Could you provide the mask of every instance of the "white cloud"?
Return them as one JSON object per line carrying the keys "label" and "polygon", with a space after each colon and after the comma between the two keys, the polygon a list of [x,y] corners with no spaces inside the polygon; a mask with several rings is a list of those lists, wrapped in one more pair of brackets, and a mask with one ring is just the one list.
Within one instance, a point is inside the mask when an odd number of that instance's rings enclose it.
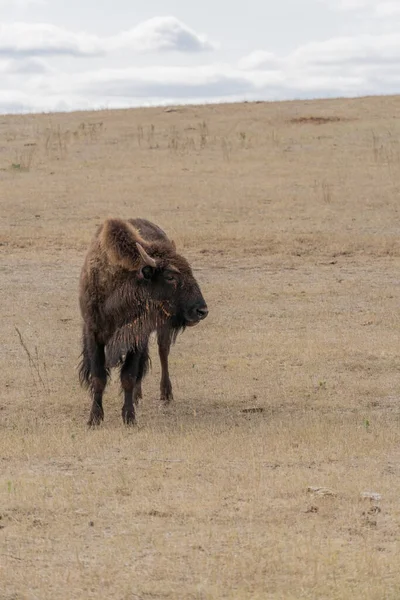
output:
{"label": "white cloud", "polygon": [[88,56],[100,54],[102,50],[101,44],[98,37],[80,33],[77,34],[53,25],[38,23],[4,23],[0,25],[0,55],[13,57],[36,56],[55,56],[59,55]]}
{"label": "white cloud", "polygon": [[244,57],[239,61],[238,65],[240,69],[249,70],[262,70],[271,69],[273,70],[282,65],[282,60],[280,59],[273,53],[261,50],[257,50]]}
{"label": "white cloud", "polygon": [[216,46],[208,40],[206,36],[198,34],[174,17],[156,17],[148,20],[140,24],[136,27],[111,38],[108,41],[110,47],[119,49],[128,48],[132,48],[138,51],[167,51],[195,52],[213,50]]}
{"label": "white cloud", "polygon": [[78,57],[102,55],[117,50],[129,49],[138,52],[158,52],[163,51],[196,52],[211,50],[215,47],[206,37],[198,34],[174,17],[157,17],[144,22],[131,29],[109,37],[100,37],[82,32],[76,33],[50,24],[40,23],[4,23],[0,25],[0,55],[7,56],[55,56],[66,55]]}
{"label": "white cloud", "polygon": [[351,37],[345,37],[335,38],[322,42],[309,43],[301,47],[292,54],[288,59],[299,64],[329,66],[327,65],[338,66],[347,65],[351,68],[361,64],[368,65],[374,65],[384,63],[394,63],[400,65],[400,36],[396,34],[383,34],[379,35],[363,35]]}
{"label": "white cloud", "polygon": [[[248,73],[253,72],[254,77],[256,73],[279,74],[286,82],[296,80],[302,78],[304,90],[308,88],[308,81],[317,86],[320,80],[321,88],[325,87],[327,81],[331,81],[331,86],[337,89],[338,95],[345,92],[349,85],[363,88],[362,82],[368,83],[370,74],[375,74],[376,68],[384,69],[388,72],[396,73],[400,68],[400,37],[396,34],[380,35],[362,35],[355,37],[345,37],[335,38],[321,42],[314,42],[303,45],[285,57],[277,57],[272,53],[260,51],[253,52],[239,61],[239,68]],[[346,81],[348,85],[343,87]]]}
{"label": "white cloud", "polygon": [[183,100],[188,97],[205,98],[245,94],[255,89],[253,78],[242,74],[240,71],[227,65],[204,65],[194,69],[190,67],[155,67],[102,70],[92,74],[89,78],[84,73],[75,80],[76,89],[83,95],[89,95],[95,98],[102,94],[108,98],[129,97],[138,100],[150,97],[157,100],[167,97]]}
{"label": "white cloud", "polygon": [[28,57],[22,61],[14,59],[8,60],[0,60],[0,73],[16,76],[23,74],[29,75],[36,74],[46,74],[54,72],[54,68],[50,67],[45,61],[35,57]]}

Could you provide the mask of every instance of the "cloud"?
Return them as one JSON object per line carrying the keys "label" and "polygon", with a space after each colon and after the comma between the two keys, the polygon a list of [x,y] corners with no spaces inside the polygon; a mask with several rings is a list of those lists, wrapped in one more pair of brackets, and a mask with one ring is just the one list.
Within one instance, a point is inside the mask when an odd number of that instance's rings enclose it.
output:
{"label": "cloud", "polygon": [[35,56],[51,56],[68,55],[78,57],[99,55],[103,51],[100,39],[96,36],[79,33],[74,33],[59,27],[48,24],[24,23],[4,23],[0,25],[0,56],[18,57]]}
{"label": "cloud", "polygon": [[371,65],[393,63],[400,66],[400,37],[396,34],[383,34],[379,35],[364,35],[335,38],[322,42],[309,43],[299,48],[287,59],[300,65],[340,66],[347,65],[351,68],[361,64],[364,65]]}
{"label": "cloud", "polygon": [[327,95],[356,95],[382,93],[382,86],[391,93],[398,93],[397,74],[400,70],[400,37],[394,34],[381,34],[334,38],[321,42],[309,43],[301,46],[285,57],[278,57],[268,52],[256,51],[239,61],[239,67],[249,80],[254,81],[263,94],[269,94],[271,80],[280,87],[283,98],[288,93],[295,97],[303,93],[320,95],[324,90]]}
{"label": "cloud", "polygon": [[156,17],[148,20],[140,24],[136,27],[111,38],[110,37],[108,42],[110,46],[119,49],[128,48],[132,48],[138,51],[165,51],[196,52],[207,51],[215,49],[215,45],[208,40],[206,36],[198,34],[174,17],[166,17]]}
{"label": "cloud", "polygon": [[274,69],[279,68],[282,64],[282,60],[280,59],[273,53],[261,50],[257,50],[244,57],[239,61],[238,66],[240,69],[249,70],[257,70]]}
{"label": "cloud", "polygon": [[0,73],[16,76],[23,74],[32,75],[53,73],[54,69],[49,66],[46,62],[38,58],[33,57],[29,57],[22,61],[13,59],[9,60],[0,60]]}
{"label": "cloud", "polygon": [[85,75],[80,76],[76,81],[76,89],[83,95],[90,95],[96,98],[101,94],[107,97],[121,97],[139,99],[145,99],[149,97],[160,100],[166,97],[170,97],[183,100],[188,97],[205,98],[236,95],[244,94],[255,89],[251,78],[242,75],[238,70],[226,65],[208,65],[195,68],[187,67],[156,67],[134,68],[115,70],[103,70],[95,73],[89,78]]}
{"label": "cloud", "polygon": [[106,69],[76,73],[65,73],[55,72],[45,77],[35,76],[25,79],[24,93],[14,81],[12,89],[0,92],[0,111],[15,112],[37,111],[71,110],[98,108],[115,108],[120,107],[195,103],[248,100],[257,99],[266,87],[277,99],[282,92],[282,79],[280,74],[252,73],[244,73],[236,68],[221,64],[222,65],[205,65],[197,67],[150,67],[119,69]]}
{"label": "cloud", "polygon": [[4,23],[0,25],[0,56],[55,56],[66,55],[74,57],[85,57],[98,56],[120,50],[132,50],[138,52],[152,52],[171,51],[191,53],[211,50],[215,47],[205,36],[198,34],[174,17],[157,17],[142,23],[131,29],[110,37],[100,37],[82,32],[76,33],[50,24],[40,23]]}

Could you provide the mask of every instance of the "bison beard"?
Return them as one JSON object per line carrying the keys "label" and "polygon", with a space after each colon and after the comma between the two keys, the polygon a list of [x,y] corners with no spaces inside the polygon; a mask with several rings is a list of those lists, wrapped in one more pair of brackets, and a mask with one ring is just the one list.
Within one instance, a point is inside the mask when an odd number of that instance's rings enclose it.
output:
{"label": "bison beard", "polygon": [[80,306],[83,319],[83,345],[79,374],[81,384],[90,388],[93,400],[89,421],[90,426],[99,424],[104,418],[102,400],[110,369],[119,365],[121,384],[124,394],[122,413],[123,421],[129,425],[135,422],[135,405],[142,396],[141,383],[148,369],[149,363],[148,343],[151,333],[156,330],[162,373],[160,387],[162,402],[169,403],[173,397],[168,368],[169,351],[179,332],[198,323],[207,316],[208,310],[199,287],[185,258],[178,254],[174,244],[159,227],[143,219],[127,220],[109,219],[98,229],[87,254],[80,278]]}

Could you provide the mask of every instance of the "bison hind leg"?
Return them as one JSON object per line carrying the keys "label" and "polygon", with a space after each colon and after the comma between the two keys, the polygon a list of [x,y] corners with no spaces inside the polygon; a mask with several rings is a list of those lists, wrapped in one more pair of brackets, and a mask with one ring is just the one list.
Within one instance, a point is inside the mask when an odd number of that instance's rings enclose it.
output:
{"label": "bison hind leg", "polygon": [[105,358],[104,345],[97,343],[93,335],[84,327],[83,331],[81,359],[79,365],[79,379],[82,386],[90,389],[92,397],[92,405],[88,425],[92,427],[98,425],[104,418],[104,413],[102,404],[103,394],[109,375],[109,371],[105,365]]}

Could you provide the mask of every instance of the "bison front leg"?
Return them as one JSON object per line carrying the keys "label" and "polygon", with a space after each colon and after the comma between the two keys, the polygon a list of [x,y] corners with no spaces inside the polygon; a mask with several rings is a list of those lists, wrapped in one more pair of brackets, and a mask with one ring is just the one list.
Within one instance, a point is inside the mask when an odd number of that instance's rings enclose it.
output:
{"label": "bison front leg", "polygon": [[146,374],[148,370],[149,361],[148,340],[145,346],[140,355],[138,363],[138,370],[135,384],[133,392],[133,401],[135,405],[139,405],[139,400],[142,399],[142,379]]}
{"label": "bison front leg", "polygon": [[170,330],[166,328],[161,328],[157,333],[159,355],[161,366],[160,397],[160,401],[164,404],[169,404],[173,399],[172,386],[169,375],[168,360],[171,343],[171,339]]}
{"label": "bison front leg", "polygon": [[139,399],[140,401],[143,397],[142,388],[141,382],[137,382],[135,385],[133,393],[133,401],[136,406],[139,404]]}
{"label": "bison front leg", "polygon": [[104,418],[104,414],[102,402],[104,390],[107,382],[107,370],[105,366],[105,358],[104,345],[93,342],[90,346],[90,351],[89,355],[90,361],[90,385],[93,397],[93,401],[88,424],[91,427],[98,425]]}
{"label": "bison front leg", "polygon": [[125,361],[121,370],[121,386],[124,392],[124,403],[122,409],[122,417],[124,424],[131,425],[135,424],[135,411],[133,397],[135,387],[137,383],[140,359],[140,354],[133,351],[129,351],[126,356]]}

